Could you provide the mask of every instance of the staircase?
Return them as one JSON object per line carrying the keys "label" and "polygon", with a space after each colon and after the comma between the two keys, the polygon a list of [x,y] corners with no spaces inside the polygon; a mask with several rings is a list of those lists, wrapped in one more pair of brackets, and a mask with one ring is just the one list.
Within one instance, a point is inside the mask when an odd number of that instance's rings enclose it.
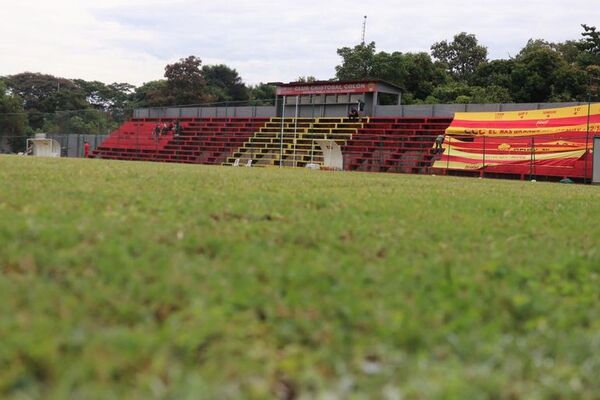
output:
{"label": "staircase", "polygon": [[278,166],[303,167],[310,163],[323,165],[323,154],[316,140],[332,140],[341,146],[345,145],[368,120],[367,118],[353,122],[347,118],[285,118],[273,117],[265,124],[226,161],[223,165],[234,165],[237,159],[240,165],[247,165],[250,161],[252,166]]}

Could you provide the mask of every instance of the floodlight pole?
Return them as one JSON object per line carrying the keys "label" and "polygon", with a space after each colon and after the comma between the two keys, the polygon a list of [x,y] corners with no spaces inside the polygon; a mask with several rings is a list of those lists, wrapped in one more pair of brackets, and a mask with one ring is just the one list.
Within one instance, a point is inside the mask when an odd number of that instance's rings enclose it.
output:
{"label": "floodlight pole", "polygon": [[286,96],[283,96],[282,107],[281,127],[280,148],[280,156],[279,167],[282,168],[283,166],[283,140],[284,128],[285,112],[286,100]]}

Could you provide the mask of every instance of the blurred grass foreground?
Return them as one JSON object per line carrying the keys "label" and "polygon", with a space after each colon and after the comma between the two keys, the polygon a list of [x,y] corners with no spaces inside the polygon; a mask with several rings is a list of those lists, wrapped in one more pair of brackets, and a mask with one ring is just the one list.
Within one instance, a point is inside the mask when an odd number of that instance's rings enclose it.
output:
{"label": "blurred grass foreground", "polygon": [[0,397],[18,399],[40,398],[291,399],[600,399],[600,188],[585,186],[424,176],[318,172],[305,170],[238,168],[4,156],[0,158]]}

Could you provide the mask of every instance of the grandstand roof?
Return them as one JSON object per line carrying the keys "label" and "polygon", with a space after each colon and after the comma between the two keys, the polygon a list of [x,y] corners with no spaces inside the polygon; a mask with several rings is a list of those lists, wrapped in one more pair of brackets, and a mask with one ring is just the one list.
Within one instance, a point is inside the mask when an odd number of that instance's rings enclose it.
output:
{"label": "grandstand roof", "polygon": [[357,80],[335,81],[296,82],[286,83],[275,83],[277,86],[277,95],[283,95],[321,94],[338,93],[358,93],[381,92],[395,92],[400,93],[401,88],[394,84],[381,80],[372,79],[374,80]]}

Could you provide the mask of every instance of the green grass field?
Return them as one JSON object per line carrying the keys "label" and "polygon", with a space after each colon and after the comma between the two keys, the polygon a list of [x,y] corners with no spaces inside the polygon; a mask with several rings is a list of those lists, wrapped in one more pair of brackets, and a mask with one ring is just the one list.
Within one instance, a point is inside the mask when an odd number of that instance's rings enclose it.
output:
{"label": "green grass field", "polygon": [[81,160],[23,158],[0,156],[0,398],[148,399],[261,399],[265,398],[382,399],[600,399],[600,187],[439,177],[196,166]]}

